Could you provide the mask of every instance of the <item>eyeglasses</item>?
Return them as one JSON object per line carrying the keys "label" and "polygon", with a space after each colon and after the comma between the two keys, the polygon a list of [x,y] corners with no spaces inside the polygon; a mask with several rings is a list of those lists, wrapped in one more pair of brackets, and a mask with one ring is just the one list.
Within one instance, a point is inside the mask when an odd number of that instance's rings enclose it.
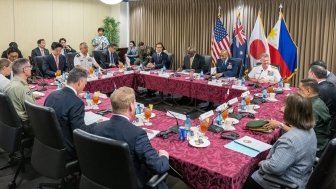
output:
{"label": "eyeglasses", "polygon": [[30,65],[31,66],[27,66],[23,67],[23,71],[27,68],[32,69],[32,66]]}

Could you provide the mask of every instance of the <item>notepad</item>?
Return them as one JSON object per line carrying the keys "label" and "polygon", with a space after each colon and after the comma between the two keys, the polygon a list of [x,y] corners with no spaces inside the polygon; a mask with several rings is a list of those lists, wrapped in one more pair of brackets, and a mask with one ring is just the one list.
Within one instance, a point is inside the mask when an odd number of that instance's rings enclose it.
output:
{"label": "notepad", "polygon": [[245,136],[241,138],[233,141],[225,145],[224,146],[224,147],[243,154],[247,155],[251,157],[256,157],[258,154],[271,148],[273,146],[268,144],[253,138],[248,136]]}
{"label": "notepad", "polygon": [[99,120],[105,121],[110,119],[106,117],[104,117],[102,116],[94,113],[90,111],[89,112],[85,112],[84,120],[86,125],[89,125],[98,121]]}

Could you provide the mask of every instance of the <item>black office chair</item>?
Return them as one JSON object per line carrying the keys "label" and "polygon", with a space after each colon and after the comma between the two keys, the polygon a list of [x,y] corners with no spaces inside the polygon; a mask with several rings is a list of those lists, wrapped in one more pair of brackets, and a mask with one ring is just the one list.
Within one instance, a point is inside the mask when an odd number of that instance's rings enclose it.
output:
{"label": "black office chair", "polygon": [[[0,169],[1,170],[8,168],[15,165],[17,161],[19,161],[19,165],[16,171],[12,181],[8,184],[9,188],[16,188],[16,179],[22,169],[24,169],[24,165],[27,159],[24,154],[24,149],[32,146],[32,138],[24,137],[23,129],[21,121],[9,97],[5,93],[0,93],[0,148],[9,154],[9,160],[8,164]],[[15,158],[13,154],[19,150],[19,157]]]}
{"label": "black office chair", "polygon": [[211,56],[209,55],[203,55],[205,63],[204,68],[203,66],[203,70],[206,70],[205,73],[207,72],[210,73],[211,71]]}
{"label": "black office chair", "polygon": [[93,50],[92,52],[92,56],[93,56],[97,63],[100,63],[100,58],[104,50]]}
{"label": "black office chair", "polygon": [[43,66],[43,65],[45,62],[45,60],[46,56],[36,56],[35,58],[34,56],[33,63],[34,63],[33,67],[35,68],[36,76],[44,77]]}
{"label": "black office chair", "polygon": [[34,169],[40,174],[47,177],[54,179],[61,179],[61,183],[43,183],[39,184],[39,188],[48,187],[57,188],[61,188],[68,182],[72,181],[76,177],[74,176],[69,180],[66,179],[67,176],[72,175],[79,170],[78,160],[67,161],[67,152],[62,137],[62,133],[55,113],[53,109],[48,107],[40,106],[31,103],[25,100],[25,105],[30,121],[32,127],[35,135],[34,142],[31,159],[31,163]]}
{"label": "black office chair", "polygon": [[66,55],[67,69],[68,72],[72,70],[74,67],[74,60],[75,56],[79,53],[67,53]]}
{"label": "black office chair", "polygon": [[[119,188],[135,189],[138,188],[137,179],[134,168],[133,163],[127,143],[94,135],[88,133],[77,128],[74,132],[74,141],[77,151],[80,166],[82,173],[80,184],[80,189],[96,189]],[[168,173],[164,173],[162,176],[154,175],[147,184],[147,187],[154,188],[167,177]]]}
{"label": "black office chair", "polygon": [[171,69],[172,66],[174,62],[174,53],[167,53],[168,57],[168,61],[165,66],[166,66],[167,69]]}
{"label": "black office chair", "polygon": [[[336,170],[336,138],[329,142],[326,148],[318,162],[311,175],[306,186],[306,189],[333,189],[335,188]],[[269,182],[277,184],[282,188],[297,189],[299,186],[293,183],[289,183],[275,177],[268,175],[264,175],[264,179]]]}

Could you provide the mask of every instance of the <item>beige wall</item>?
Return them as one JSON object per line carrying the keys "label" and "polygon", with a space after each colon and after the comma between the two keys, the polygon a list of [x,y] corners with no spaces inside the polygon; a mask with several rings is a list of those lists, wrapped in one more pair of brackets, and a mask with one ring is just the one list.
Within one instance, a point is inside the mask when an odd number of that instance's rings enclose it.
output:
{"label": "beige wall", "polygon": [[[0,0],[0,22],[2,26],[0,30],[0,50],[1,52],[8,47],[9,42],[14,41],[18,43],[20,49],[25,57],[30,56],[31,50],[37,46],[36,41],[40,38],[45,38],[47,47],[50,51],[50,46],[53,41],[58,41],[59,38],[64,37],[67,39],[67,43],[77,50],[80,42],[84,41],[91,44],[91,39],[96,35],[98,27],[102,25],[102,20],[107,16],[113,16],[119,20],[120,11],[116,14],[111,14],[112,10],[114,6],[105,5],[98,0]],[[120,10],[120,5],[116,5]]]}

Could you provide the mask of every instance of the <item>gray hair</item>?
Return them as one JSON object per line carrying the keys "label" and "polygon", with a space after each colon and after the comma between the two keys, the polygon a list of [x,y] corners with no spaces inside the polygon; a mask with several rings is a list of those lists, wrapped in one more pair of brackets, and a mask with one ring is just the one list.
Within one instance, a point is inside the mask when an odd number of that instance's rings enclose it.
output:
{"label": "gray hair", "polygon": [[21,58],[17,59],[14,61],[12,66],[12,70],[14,74],[15,75],[20,73],[23,72],[23,68],[28,64],[30,63],[28,59],[24,58]]}
{"label": "gray hair", "polygon": [[67,84],[71,84],[72,82],[72,84],[76,83],[81,80],[86,79],[87,79],[88,75],[86,70],[82,68],[78,67],[76,67],[72,69],[69,73],[67,81]]}
{"label": "gray hair", "polygon": [[269,58],[270,57],[269,54],[265,53],[263,53],[262,55],[261,53],[260,59],[265,58]]}

